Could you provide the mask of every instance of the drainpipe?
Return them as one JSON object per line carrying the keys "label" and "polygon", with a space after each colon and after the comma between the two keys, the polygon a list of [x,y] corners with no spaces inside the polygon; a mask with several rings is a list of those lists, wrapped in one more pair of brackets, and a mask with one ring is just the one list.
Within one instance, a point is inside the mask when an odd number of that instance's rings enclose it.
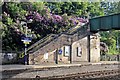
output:
{"label": "drainpipe", "polygon": [[70,43],[70,53],[69,58],[71,64],[72,62],[72,37],[69,37],[68,40]]}
{"label": "drainpipe", "polygon": [[88,61],[89,63],[91,59],[90,58],[90,33],[87,37],[87,39],[88,47],[87,45],[88,51]]}
{"label": "drainpipe", "polygon": [[117,61],[120,61],[119,54],[117,56]]}
{"label": "drainpipe", "polygon": [[120,49],[119,42],[119,38],[117,36],[117,43],[116,47],[118,50],[117,61],[119,61],[120,59],[119,60]]}
{"label": "drainpipe", "polygon": [[56,55],[55,63],[58,64],[58,48],[55,53],[56,54],[55,57]]}
{"label": "drainpipe", "polygon": [[72,63],[72,43],[70,46],[70,63]]}
{"label": "drainpipe", "polygon": [[119,54],[118,52],[117,57],[117,61],[120,61],[120,56],[119,58],[120,52],[120,46],[118,49]]}

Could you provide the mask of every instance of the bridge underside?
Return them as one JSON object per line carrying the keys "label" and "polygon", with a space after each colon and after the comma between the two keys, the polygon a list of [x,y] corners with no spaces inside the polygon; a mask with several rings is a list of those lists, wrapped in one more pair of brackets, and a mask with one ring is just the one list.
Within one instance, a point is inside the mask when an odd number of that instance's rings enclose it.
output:
{"label": "bridge underside", "polygon": [[118,30],[120,30],[120,13],[118,14],[117,14],[105,16],[93,18],[89,20],[90,22],[90,31],[92,32],[105,31],[113,29]]}

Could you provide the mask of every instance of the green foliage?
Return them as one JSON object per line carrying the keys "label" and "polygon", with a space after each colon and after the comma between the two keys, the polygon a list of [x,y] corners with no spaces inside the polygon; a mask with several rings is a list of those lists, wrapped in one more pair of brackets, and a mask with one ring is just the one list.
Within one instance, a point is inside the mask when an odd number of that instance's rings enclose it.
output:
{"label": "green foliage", "polygon": [[[2,32],[1,31],[0,33],[2,33],[3,40],[3,50],[13,50],[20,51],[24,49],[24,45],[21,41],[21,36],[24,35],[25,31],[25,29],[20,23],[21,20],[26,20],[26,15],[30,14],[31,12],[34,13],[35,11],[39,13],[38,17],[43,17],[39,19],[43,19],[44,17],[44,21],[47,21],[47,23],[35,21],[35,20],[30,24],[28,24],[30,30],[32,30],[33,38],[32,42],[30,45],[37,41],[38,40],[51,33],[60,33],[69,29],[69,28],[74,26],[74,24],[70,24],[73,22],[69,19],[74,19],[74,22],[78,23],[78,20],[75,20],[74,17],[78,16],[82,17],[86,16],[88,17],[103,16],[105,12],[106,15],[113,13],[119,13],[120,11],[120,2],[115,2],[111,3],[107,2],[69,2],[57,2],[59,3],[51,2],[24,2],[16,3],[10,2],[8,3],[4,3],[2,7],[3,8],[2,13],[2,18],[3,16],[2,22],[0,22],[1,25],[2,23]],[[110,31],[109,33],[107,32],[101,32],[101,41],[106,43],[108,45],[109,51],[108,53],[113,54],[119,53],[118,52],[116,49],[116,40],[119,35],[120,35],[120,31]],[[55,14],[62,18],[63,19],[62,21],[64,22],[58,22],[54,23],[52,22],[53,14]],[[120,43],[120,38],[119,41]]]}
{"label": "green foliage", "polygon": [[[108,32],[100,32],[101,36],[101,42],[105,42],[107,45],[109,49],[108,55],[109,54],[118,54],[118,51],[116,47],[117,46],[116,42],[117,44],[117,37],[118,39],[119,37],[119,41],[120,42],[119,34],[120,36],[120,31],[118,30],[112,30]],[[120,43],[119,43],[119,46],[120,44]]]}
{"label": "green foliage", "polygon": [[[34,14],[33,19],[34,21],[32,23],[28,24],[29,29],[32,31],[33,35],[32,43],[30,45],[42,38],[51,33],[60,33],[67,30],[72,27],[77,23],[80,22],[76,19],[76,16],[79,17],[77,16],[81,17],[88,16],[92,17],[104,15],[104,10],[105,9],[101,8],[100,2],[93,3],[85,2],[61,2],[57,3],[51,2],[22,2],[18,3],[8,2],[4,2],[4,3],[2,6],[2,17],[3,17],[1,25],[2,23],[3,27],[3,50],[13,50],[20,51],[24,49],[24,45],[21,40],[21,36],[24,35],[25,31],[24,27],[20,24],[21,20],[25,20],[26,22],[26,19],[25,19],[27,15],[32,14],[36,12],[38,13],[37,19],[38,17],[40,21],[41,19],[41,22],[36,20],[35,16]],[[55,18],[53,19],[54,16],[56,16],[60,18],[60,21],[54,21],[58,19]],[[73,21],[71,20],[69,19],[73,19]],[[72,23],[74,22],[75,24]],[[62,21],[61,19],[62,17]],[[42,20],[43,19],[45,20]],[[113,41],[114,43],[114,40]]]}
{"label": "green foliage", "polygon": [[44,3],[42,2],[37,3],[39,2],[34,2],[32,4],[33,6],[33,10],[36,11],[37,9],[38,12],[42,12],[42,11],[44,8]]}
{"label": "green foliage", "polygon": [[101,7],[105,8],[104,9],[105,14],[107,15],[111,14],[120,13],[120,1],[118,2],[101,2]]}
{"label": "green foliage", "polygon": [[51,9],[52,13],[59,14],[63,14],[67,13],[69,15],[84,16],[92,15],[90,16],[92,17],[104,15],[103,10],[103,8],[101,8],[100,3],[101,2],[95,2],[97,3],[92,2],[94,3],[86,2],[66,2],[56,3],[52,2],[54,3],[48,3],[44,4],[46,5]]}
{"label": "green foliage", "polygon": [[10,13],[11,17],[15,18],[19,17],[20,19],[24,18],[25,14],[26,16],[26,12],[23,8],[22,10],[21,3],[8,3],[7,6],[8,4],[8,9]]}
{"label": "green foliage", "polygon": [[[90,15],[95,16],[102,15],[100,14],[104,11],[99,11],[102,10],[99,5],[101,3],[91,3],[85,2],[87,3],[79,2],[61,2],[57,3],[51,2],[52,3],[44,2],[22,2],[18,3],[8,2],[10,3],[5,2],[2,7],[3,7],[2,16],[3,17],[2,24],[4,25],[3,36],[3,49],[6,50],[15,50],[19,51],[23,49],[24,44],[21,41],[21,35],[24,35],[25,31],[24,26],[23,28],[20,24],[20,21],[24,19],[25,20],[26,15],[30,14],[31,13],[38,12],[39,14],[37,18],[41,17],[44,18],[44,21],[48,20],[46,24],[46,22],[39,22],[34,20],[31,24],[28,24],[30,30],[31,28],[33,35],[33,39],[32,43],[33,43],[40,39],[48,34],[53,33],[62,33],[60,32],[65,31],[71,27],[75,26],[74,25],[70,19],[70,18],[74,19],[74,22],[77,23],[78,21],[72,17],[81,16],[88,16],[90,12]],[[53,23],[52,18],[55,15],[51,15],[51,13],[54,14],[56,14],[56,16],[61,17],[63,18],[63,22],[57,22]]]}

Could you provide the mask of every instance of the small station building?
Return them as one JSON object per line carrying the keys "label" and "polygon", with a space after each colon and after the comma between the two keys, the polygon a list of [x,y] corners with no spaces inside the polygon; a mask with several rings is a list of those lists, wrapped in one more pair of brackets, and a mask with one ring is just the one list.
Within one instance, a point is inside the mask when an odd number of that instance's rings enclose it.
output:
{"label": "small station building", "polygon": [[[120,18],[120,13],[118,14],[110,15],[106,16],[98,17],[90,19],[88,24],[83,25],[79,25],[69,30],[68,31],[68,32],[56,35],[52,35],[48,36],[46,40],[38,41],[38,43],[33,45],[36,47],[32,47],[32,48],[29,52],[29,61],[28,59],[29,64],[36,64],[53,63],[59,64],[62,63],[68,63],[85,62],[99,62],[100,60],[100,38],[98,33],[96,32],[101,31],[107,31],[112,29],[119,30],[120,30],[120,22],[119,24]],[[39,43],[41,44],[38,44]]]}
{"label": "small station building", "polygon": [[40,45],[38,43],[37,47],[40,46],[42,46],[37,50],[35,52],[33,47],[33,51],[32,53],[32,49],[29,55],[29,64],[44,64],[48,63],[52,64],[50,63],[61,64],[71,63],[88,62],[99,62],[100,60],[100,41],[99,34],[91,34],[91,36],[88,29],[88,25],[82,26],[78,25],[81,27],[75,29],[74,27],[74,31],[71,32],[71,31],[67,33],[63,33],[59,35],[54,35],[51,39],[50,35],[48,38],[45,42],[40,44]]}

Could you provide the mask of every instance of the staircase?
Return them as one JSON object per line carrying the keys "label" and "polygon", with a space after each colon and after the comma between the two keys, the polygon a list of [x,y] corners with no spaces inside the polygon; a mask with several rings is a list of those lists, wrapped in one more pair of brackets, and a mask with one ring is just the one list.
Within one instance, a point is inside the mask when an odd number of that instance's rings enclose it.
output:
{"label": "staircase", "polygon": [[[41,54],[45,54],[43,53],[54,51],[54,50],[59,48],[65,45],[70,45],[74,42],[82,38],[88,36],[86,35],[90,34],[88,30],[89,28],[88,29],[88,24],[86,24],[82,26],[80,26],[80,22],[76,27],[70,28],[67,32],[63,32],[59,34],[50,34],[45,37],[32,45],[29,47],[28,46],[27,53],[30,54],[34,54],[34,58],[40,55]],[[21,53],[24,54],[24,53],[25,52]],[[24,57],[23,55],[22,57]]]}

